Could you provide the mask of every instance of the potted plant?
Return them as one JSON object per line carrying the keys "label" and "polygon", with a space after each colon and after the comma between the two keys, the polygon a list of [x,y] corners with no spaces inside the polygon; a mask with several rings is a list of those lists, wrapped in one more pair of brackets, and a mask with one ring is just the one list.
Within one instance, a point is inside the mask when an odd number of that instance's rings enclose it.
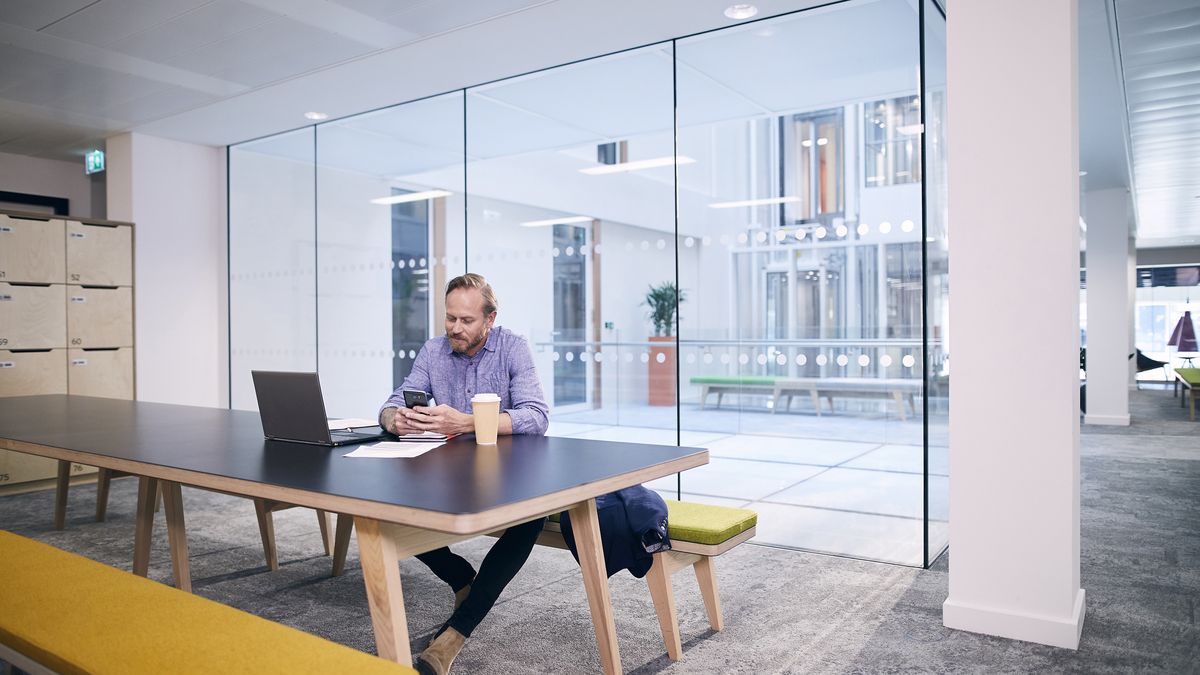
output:
{"label": "potted plant", "polygon": [[647,315],[654,327],[654,334],[648,339],[652,344],[649,351],[649,405],[674,406],[676,399],[676,361],[674,340],[672,336],[678,305],[685,300],[683,292],[678,290],[674,282],[667,281],[657,286],[650,286],[642,304],[649,308]]}

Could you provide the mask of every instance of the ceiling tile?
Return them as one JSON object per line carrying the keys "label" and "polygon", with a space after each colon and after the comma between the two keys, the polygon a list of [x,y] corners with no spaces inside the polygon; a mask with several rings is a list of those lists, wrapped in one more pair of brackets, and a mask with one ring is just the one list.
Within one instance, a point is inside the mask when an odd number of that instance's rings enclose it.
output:
{"label": "ceiling tile", "polygon": [[170,65],[219,78],[252,86],[259,86],[358,56],[375,51],[373,47],[287,19],[280,19],[253,30],[237,34],[228,39],[193,50],[170,61]]}
{"label": "ceiling tile", "polygon": [[0,95],[5,95],[5,90],[23,83],[40,81],[57,71],[70,67],[70,62],[40,53],[5,44],[0,44],[0,63],[5,64],[0,70]]}
{"label": "ceiling tile", "polygon": [[449,0],[436,3],[412,3],[398,11],[394,11],[385,19],[390,23],[423,36],[434,35],[536,5],[543,4],[546,0]]}
{"label": "ceiling tile", "polygon": [[96,0],[4,0],[0,5],[0,23],[6,23],[34,30],[40,29],[93,3]]}
{"label": "ceiling tile", "polygon": [[251,30],[278,19],[277,15],[245,3],[228,0],[208,3],[192,11],[180,15],[150,30],[143,31],[109,45],[111,49],[147,60],[166,62],[178,56],[206,45],[222,42],[240,33]]}
{"label": "ceiling tile", "polygon": [[139,124],[175,114],[217,101],[218,97],[201,92],[175,87],[167,86],[138,98],[113,103],[97,110],[103,116],[127,121],[131,125]]}
{"label": "ceiling tile", "polygon": [[438,0],[408,0],[404,2],[397,2],[393,0],[330,0],[335,4],[348,8],[379,20],[386,20],[399,12],[414,10],[420,8],[429,8],[440,4],[445,5],[457,4],[447,0],[443,0],[439,4]]}
{"label": "ceiling tile", "polygon": [[93,4],[46,29],[47,33],[60,37],[97,46],[106,46],[130,35],[153,28],[204,4],[209,0],[105,0]]}

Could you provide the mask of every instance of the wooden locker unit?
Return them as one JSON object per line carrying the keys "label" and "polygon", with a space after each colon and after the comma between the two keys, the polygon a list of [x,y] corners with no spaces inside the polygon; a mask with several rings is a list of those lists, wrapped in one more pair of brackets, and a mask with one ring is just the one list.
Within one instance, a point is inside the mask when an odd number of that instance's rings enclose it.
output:
{"label": "wooden locker unit", "polygon": [[117,225],[102,221],[69,221],[66,226],[66,282],[73,284],[104,286],[130,286],[132,282],[132,228],[127,225]]}
{"label": "wooden locker unit", "polygon": [[60,219],[9,216],[0,213],[0,281],[14,281],[62,284],[66,278],[65,235],[65,222]]}
{"label": "wooden locker unit", "polygon": [[68,365],[68,393],[74,395],[92,396],[125,399],[132,399],[134,392],[134,369],[132,348],[121,348],[85,349],[69,349]]}
{"label": "wooden locker unit", "polygon": [[54,394],[68,394],[67,379],[67,350],[61,349],[45,350],[0,350],[0,397]]}
{"label": "wooden locker unit", "polygon": [[[132,226],[128,223],[57,218],[36,213],[0,212],[0,397],[48,394],[74,394],[134,398],[132,275]],[[16,452],[0,451],[0,488],[17,483],[56,478],[58,461]],[[93,467],[71,463],[70,475],[79,475],[95,471]],[[76,347],[117,347],[106,351],[67,348],[73,335]],[[68,361],[75,352],[78,364],[73,373]],[[68,302],[72,293],[77,302]]]}
{"label": "wooden locker unit", "polygon": [[66,298],[65,287],[61,284],[28,284],[0,282],[0,349],[37,349],[66,347]]}
{"label": "wooden locker unit", "polygon": [[13,484],[55,478],[57,474],[57,460],[19,452],[7,451],[0,451],[0,488]]}
{"label": "wooden locker unit", "polygon": [[133,347],[133,308],[132,289],[128,287],[91,287],[68,285],[67,290],[67,328],[68,346],[74,348],[109,347]]}

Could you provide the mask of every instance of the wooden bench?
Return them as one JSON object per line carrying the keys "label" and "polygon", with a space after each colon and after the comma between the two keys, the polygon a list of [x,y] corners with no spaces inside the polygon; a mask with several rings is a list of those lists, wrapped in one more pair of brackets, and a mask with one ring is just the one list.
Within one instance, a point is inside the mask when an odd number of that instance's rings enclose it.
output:
{"label": "wooden bench", "polygon": [[1178,395],[1182,389],[1181,407],[1188,403],[1190,412],[1190,420],[1195,422],[1195,404],[1194,399],[1196,388],[1200,388],[1200,368],[1174,368],[1175,374],[1173,392],[1173,396]]}
{"label": "wooden bench", "polygon": [[[672,550],[655,554],[653,564],[646,577],[665,645],[671,660],[681,660],[682,646],[674,597],[670,576],[690,566],[694,569],[711,628],[715,631],[723,630],[723,621],[713,559],[756,535],[757,514],[752,510],[670,500],[665,500],[668,507],[668,535],[672,543]],[[335,549],[335,576],[342,572],[352,526],[352,519],[340,514],[338,520],[337,545]],[[553,514],[549,518],[536,544],[563,549],[568,549],[562,534],[558,514]],[[502,531],[489,534],[498,537]]]}
{"label": "wooden bench", "polygon": [[[666,500],[668,508],[668,533],[673,549],[655,554],[653,564],[646,577],[669,658],[676,661],[682,658],[682,648],[671,576],[682,569],[693,567],[704,603],[711,628],[715,631],[723,630],[723,621],[713,559],[756,535],[757,514],[751,510],[671,500]],[[538,544],[567,549],[557,516],[551,516],[539,537]]]}
{"label": "wooden bench", "polygon": [[902,422],[907,419],[906,405],[915,416],[916,412],[914,397],[923,393],[924,383],[919,379],[883,378],[793,378],[762,376],[733,377],[729,376],[697,376],[690,378],[691,384],[701,386],[700,408],[705,409],[709,395],[715,393],[717,397],[716,405],[719,409],[723,395],[727,393],[769,395],[773,398],[772,414],[781,408],[781,401],[786,400],[783,409],[789,412],[793,395],[807,394],[811,399],[817,415],[821,415],[821,398],[826,398],[833,413],[833,397],[890,398],[896,402],[898,416]]}
{"label": "wooden bench", "polygon": [[0,659],[30,673],[114,673],[131,674],[252,672],[417,673],[413,669],[326,640],[5,531],[0,531]]}

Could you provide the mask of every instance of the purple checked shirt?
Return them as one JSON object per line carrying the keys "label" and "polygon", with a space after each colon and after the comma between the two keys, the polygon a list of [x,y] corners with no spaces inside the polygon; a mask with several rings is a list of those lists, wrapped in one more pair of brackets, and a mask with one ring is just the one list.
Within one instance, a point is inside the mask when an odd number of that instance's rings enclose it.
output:
{"label": "purple checked shirt", "polygon": [[415,359],[411,372],[384,404],[379,412],[388,407],[404,408],[403,389],[422,390],[431,395],[436,404],[446,404],[461,412],[472,413],[471,400],[476,393],[496,393],[501,397],[500,410],[510,415],[513,434],[545,435],[548,425],[548,409],[533,361],[531,350],[525,338],[502,327],[492,328],[483,347],[472,357],[454,352],[446,336],[435,337],[425,343]]}

